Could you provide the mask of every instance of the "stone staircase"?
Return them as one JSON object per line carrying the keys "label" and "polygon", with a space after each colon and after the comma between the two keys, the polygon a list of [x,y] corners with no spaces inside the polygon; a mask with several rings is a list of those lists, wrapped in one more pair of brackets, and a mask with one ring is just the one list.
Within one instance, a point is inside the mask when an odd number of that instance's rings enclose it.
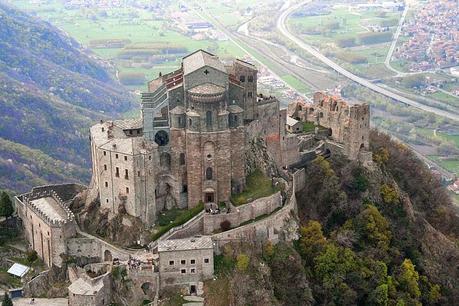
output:
{"label": "stone staircase", "polygon": [[204,298],[197,296],[183,296],[184,300],[188,302],[185,303],[181,305],[185,306],[203,306],[204,304]]}

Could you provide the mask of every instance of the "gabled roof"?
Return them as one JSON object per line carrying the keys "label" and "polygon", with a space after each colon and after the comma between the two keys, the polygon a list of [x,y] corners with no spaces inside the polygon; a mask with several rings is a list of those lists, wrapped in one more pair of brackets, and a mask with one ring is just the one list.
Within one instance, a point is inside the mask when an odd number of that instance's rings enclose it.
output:
{"label": "gabled roof", "polygon": [[183,64],[183,72],[185,76],[205,66],[208,66],[225,73],[228,73],[224,65],[217,56],[203,50],[198,50],[183,58],[182,62]]}

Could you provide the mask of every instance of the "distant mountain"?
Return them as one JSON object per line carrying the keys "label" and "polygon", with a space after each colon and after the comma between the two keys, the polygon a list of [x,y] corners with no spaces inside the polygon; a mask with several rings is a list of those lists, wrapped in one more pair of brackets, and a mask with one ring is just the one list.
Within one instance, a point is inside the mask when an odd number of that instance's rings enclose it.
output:
{"label": "distant mountain", "polygon": [[26,191],[34,185],[67,181],[76,181],[88,183],[90,175],[88,129],[91,124],[108,116],[115,117],[121,113],[130,110],[134,105],[133,97],[112,78],[109,69],[83,52],[78,43],[51,25],[0,2],[0,188],[18,192]]}

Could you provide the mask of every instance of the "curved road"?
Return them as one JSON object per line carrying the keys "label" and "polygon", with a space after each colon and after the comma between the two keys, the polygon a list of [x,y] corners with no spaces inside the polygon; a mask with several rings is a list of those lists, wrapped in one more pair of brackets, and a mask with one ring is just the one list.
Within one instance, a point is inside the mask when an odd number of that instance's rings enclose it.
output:
{"label": "curved road", "polygon": [[428,106],[394,93],[374,84],[369,81],[358,76],[345,69],[319,52],[296,37],[291,33],[289,31],[286,25],[286,19],[292,12],[304,5],[312,1],[308,0],[290,7],[283,11],[277,21],[277,29],[287,38],[331,68],[342,75],[363,86],[383,95],[398,101],[425,111],[459,122],[459,115]]}

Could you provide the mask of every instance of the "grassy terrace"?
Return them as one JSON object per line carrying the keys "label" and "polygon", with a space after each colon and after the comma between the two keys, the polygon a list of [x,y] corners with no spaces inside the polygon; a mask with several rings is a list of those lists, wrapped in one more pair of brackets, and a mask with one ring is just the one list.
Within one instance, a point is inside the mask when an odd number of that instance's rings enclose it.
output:
{"label": "grassy terrace", "polygon": [[272,186],[271,179],[264,174],[261,170],[257,169],[247,177],[246,182],[246,188],[242,193],[238,194],[233,194],[231,198],[231,202],[236,206],[242,205],[252,201],[256,199],[269,196],[280,190]]}
{"label": "grassy terrace", "polygon": [[312,122],[304,122],[303,125],[303,132],[306,133],[311,133],[315,131],[315,124]]}
{"label": "grassy terrace", "polygon": [[158,224],[153,230],[152,240],[154,241],[156,240],[168,231],[173,228],[181,225],[185,223],[201,212],[204,208],[204,205],[201,201],[196,207],[186,210],[174,209],[167,211],[163,213],[158,216]]}

